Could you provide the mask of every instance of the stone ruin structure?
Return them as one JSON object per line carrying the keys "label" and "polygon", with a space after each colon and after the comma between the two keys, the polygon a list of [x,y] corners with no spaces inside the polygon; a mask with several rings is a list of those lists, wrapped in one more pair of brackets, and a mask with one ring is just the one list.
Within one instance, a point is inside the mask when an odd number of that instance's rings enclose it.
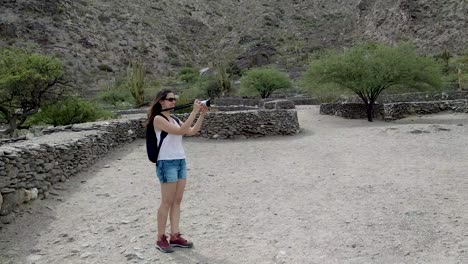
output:
{"label": "stone ruin structure", "polygon": [[[415,114],[421,115],[428,114],[432,114],[444,111],[449,111],[461,113],[468,113],[468,91],[463,92],[457,92],[437,94],[431,95],[423,93],[417,93],[397,95],[386,95],[379,99],[374,108],[373,117],[382,119],[389,121],[400,119]],[[333,115],[351,119],[358,119],[367,117],[365,106],[359,98],[353,98],[337,103],[320,105],[320,114]]]}
{"label": "stone ruin structure", "polygon": [[[97,160],[117,146],[145,137],[145,129],[143,124],[146,120],[145,114],[135,114],[122,119],[72,125],[61,127],[51,127],[43,131],[44,135],[27,140],[23,140],[16,142],[9,142],[0,146],[0,225],[10,223],[15,217],[18,206],[35,199],[44,199],[49,196],[53,184],[65,181],[71,176],[92,165]],[[299,131],[299,124],[294,103],[286,100],[280,100],[265,103],[265,108],[256,110],[228,112],[212,112],[208,113],[198,136],[213,139],[243,139],[283,135],[296,135]],[[183,114],[178,117],[183,120],[188,116]]]}

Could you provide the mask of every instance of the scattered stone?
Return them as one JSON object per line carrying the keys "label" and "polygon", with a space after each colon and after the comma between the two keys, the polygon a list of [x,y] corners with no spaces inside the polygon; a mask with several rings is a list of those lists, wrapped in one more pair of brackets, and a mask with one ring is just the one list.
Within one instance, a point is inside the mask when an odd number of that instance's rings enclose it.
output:
{"label": "scattered stone", "polygon": [[125,255],[126,259],[129,260],[143,260],[143,257],[140,256],[136,253],[129,253]]}
{"label": "scattered stone", "polygon": [[29,255],[27,258],[30,262],[35,263],[35,261],[37,261],[41,259],[43,257],[40,255]]}
{"label": "scattered stone", "polygon": [[38,190],[37,188],[33,188],[30,190],[25,190],[25,195],[24,202],[35,200],[38,198]]}
{"label": "scattered stone", "polygon": [[89,252],[86,252],[80,255],[81,260],[82,259],[85,259],[93,255]]}
{"label": "scattered stone", "polygon": [[4,216],[0,216],[0,222],[3,224],[11,224],[9,223],[13,222],[15,215],[14,213],[10,213],[10,214]]}
{"label": "scattered stone", "polygon": [[416,129],[411,131],[409,132],[413,134],[430,133],[429,131],[425,130]]}

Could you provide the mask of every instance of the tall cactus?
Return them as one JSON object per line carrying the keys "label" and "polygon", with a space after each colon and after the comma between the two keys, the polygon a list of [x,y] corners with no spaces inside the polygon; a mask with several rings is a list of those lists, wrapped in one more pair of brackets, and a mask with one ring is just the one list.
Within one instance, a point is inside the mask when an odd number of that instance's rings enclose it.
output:
{"label": "tall cactus", "polygon": [[216,63],[216,75],[219,85],[221,89],[222,96],[224,96],[229,95],[232,91],[232,86],[231,79],[227,71],[225,62],[224,62],[220,60]]}
{"label": "tall cactus", "polygon": [[136,60],[130,60],[129,65],[127,69],[127,86],[135,100],[136,107],[141,107],[144,103],[144,95],[145,79],[145,75],[143,67],[143,64],[140,59]]}

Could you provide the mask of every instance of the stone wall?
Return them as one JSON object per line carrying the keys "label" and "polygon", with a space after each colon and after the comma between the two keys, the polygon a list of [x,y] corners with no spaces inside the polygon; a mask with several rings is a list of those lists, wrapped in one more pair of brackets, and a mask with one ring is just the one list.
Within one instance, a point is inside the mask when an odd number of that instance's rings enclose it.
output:
{"label": "stone wall", "polygon": [[[9,223],[14,219],[17,206],[30,200],[47,198],[52,185],[60,181],[64,181],[71,176],[88,167],[105,154],[117,146],[145,136],[145,130],[142,124],[146,120],[145,115],[134,115],[127,118],[106,122],[98,122],[51,128],[43,131],[45,135],[24,141],[6,144],[0,147],[0,225]],[[292,135],[299,132],[299,126],[296,109],[273,109],[264,110],[208,113],[198,136],[215,139],[255,138],[264,136],[283,135]],[[183,121],[188,114],[177,115]],[[275,104],[279,107],[283,104]]]}
{"label": "stone wall", "polygon": [[[378,97],[377,102],[380,103],[385,103],[408,102],[417,102],[430,101],[447,100],[451,100],[468,99],[468,91],[449,91],[451,92],[431,93],[421,92],[415,93],[393,94],[382,94]],[[362,103],[362,99],[356,96],[350,96],[350,97],[342,100],[339,102],[346,103]]]}
{"label": "stone wall", "polygon": [[[366,106],[361,103],[336,103],[334,104],[330,103],[325,104],[320,104],[320,113],[327,115],[334,115],[350,119],[356,119],[367,118],[367,113]],[[382,105],[377,104],[374,106],[373,117],[376,118],[383,118],[383,109]]]}
{"label": "stone wall", "polygon": [[273,110],[253,110],[249,111],[221,112],[211,113],[204,120],[200,134],[201,137],[217,139],[237,139],[256,138],[265,136],[288,135],[293,135],[299,133],[299,126],[296,109],[284,110],[275,109]]}
{"label": "stone wall", "polygon": [[251,99],[247,99],[236,97],[231,97],[227,98],[218,98],[213,100],[213,105],[220,107],[231,106],[242,106],[259,107],[263,107],[264,103],[266,102],[280,100],[285,100],[292,101],[296,105],[316,105],[320,104],[318,99],[309,97],[292,97],[277,99],[279,98],[269,98],[263,99],[259,98]]}
{"label": "stone wall", "polygon": [[110,122],[101,122],[76,125],[65,131],[56,132],[26,141],[9,144],[0,147],[0,201],[0,220],[2,224],[10,222],[14,217],[13,210],[20,204],[36,198],[48,198],[50,186],[59,181],[64,181],[72,175],[91,165],[102,156],[118,145],[135,140],[138,137],[144,137],[144,130],[141,125],[143,118],[131,120],[118,120]]}
{"label": "stone wall", "polygon": [[384,120],[394,120],[403,118],[410,115],[418,114],[422,115],[427,114],[431,114],[440,112],[444,111],[448,111],[468,113],[468,100],[450,100],[440,101],[418,102],[408,102],[392,103],[384,104]]}
{"label": "stone wall", "polygon": [[[408,102],[386,103],[376,106],[374,113],[374,118],[382,118],[386,120],[394,120],[403,118],[410,115],[419,114],[431,114],[444,111],[448,111],[468,113],[468,100],[464,99],[462,100],[427,101],[425,102]],[[341,116],[339,117],[354,119],[366,118],[367,117],[365,105],[356,103],[337,103],[335,104],[321,104],[320,109],[321,114]]]}

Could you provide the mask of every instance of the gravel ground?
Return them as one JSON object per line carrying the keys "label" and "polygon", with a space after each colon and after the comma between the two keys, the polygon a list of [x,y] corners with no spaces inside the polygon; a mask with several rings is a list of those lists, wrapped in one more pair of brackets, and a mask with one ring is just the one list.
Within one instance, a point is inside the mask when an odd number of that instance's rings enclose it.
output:
{"label": "gravel ground", "polygon": [[89,169],[55,186],[50,198],[25,205],[14,222],[0,230],[0,263],[237,263],[393,263],[468,263],[468,114],[442,114],[427,116],[415,116],[394,122],[351,120],[319,115],[317,106],[298,106],[301,133],[295,136],[232,141],[219,141],[187,137],[185,144],[189,169],[189,180],[182,206],[181,231],[196,244],[193,249],[178,249],[172,254],[161,254],[154,246],[156,231],[156,212],[160,197],[153,166],[147,159],[143,139],[126,145],[107,155]]}

